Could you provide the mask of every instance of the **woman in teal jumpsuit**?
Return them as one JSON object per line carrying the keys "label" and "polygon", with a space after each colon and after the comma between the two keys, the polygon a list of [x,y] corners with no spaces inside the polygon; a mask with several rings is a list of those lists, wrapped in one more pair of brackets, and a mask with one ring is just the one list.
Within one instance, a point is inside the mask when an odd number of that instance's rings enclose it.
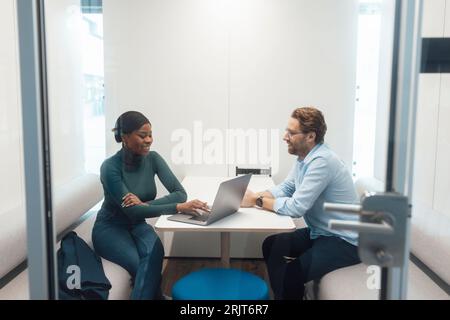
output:
{"label": "woman in teal jumpsuit", "polygon": [[[118,118],[114,129],[116,142],[122,143],[122,149],[102,163],[100,176],[104,191],[104,201],[102,207],[97,216],[92,235],[93,243],[95,250],[100,256],[121,266],[130,273],[133,287],[130,299],[154,299],[160,297],[161,274],[164,252],[162,243],[152,227],[146,223],[145,219],[159,216],[163,214],[173,214],[179,212],[193,213],[197,209],[206,209],[206,203],[196,200],[186,202],[187,195],[184,189],[162,157],[157,152],[149,150],[153,141],[150,121],[139,112],[131,111],[125,113]],[[156,174],[169,193],[166,197],[156,199],[157,191],[155,181]]]}

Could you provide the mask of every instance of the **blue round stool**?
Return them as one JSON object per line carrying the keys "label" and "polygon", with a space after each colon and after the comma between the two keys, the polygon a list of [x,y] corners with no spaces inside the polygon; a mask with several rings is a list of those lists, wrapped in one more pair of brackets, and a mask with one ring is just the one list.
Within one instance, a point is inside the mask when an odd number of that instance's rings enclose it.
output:
{"label": "blue round stool", "polygon": [[228,269],[218,268],[216,269],[205,269],[190,273],[176,282],[172,289],[172,298],[175,300],[269,300],[269,290],[267,284],[260,278],[250,273],[235,269]]}

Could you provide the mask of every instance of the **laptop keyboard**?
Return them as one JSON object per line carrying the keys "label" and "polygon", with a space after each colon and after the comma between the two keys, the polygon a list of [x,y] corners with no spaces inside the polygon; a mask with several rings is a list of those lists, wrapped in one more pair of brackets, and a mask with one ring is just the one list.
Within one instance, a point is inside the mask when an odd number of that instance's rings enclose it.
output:
{"label": "laptop keyboard", "polygon": [[194,216],[189,219],[192,220],[203,221],[203,222],[207,220],[208,218],[208,216]]}

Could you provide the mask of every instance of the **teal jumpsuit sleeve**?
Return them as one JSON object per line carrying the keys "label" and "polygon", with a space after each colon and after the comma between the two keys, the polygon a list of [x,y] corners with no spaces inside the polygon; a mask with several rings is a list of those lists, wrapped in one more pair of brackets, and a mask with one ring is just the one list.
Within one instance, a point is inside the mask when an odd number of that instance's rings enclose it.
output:
{"label": "teal jumpsuit sleeve", "polygon": [[138,205],[126,208],[121,207],[122,200],[125,195],[133,192],[129,190],[122,180],[122,170],[121,166],[110,162],[106,162],[102,165],[100,175],[103,186],[105,190],[110,196],[116,205],[120,208],[123,213],[133,220],[136,220],[157,217],[163,214],[172,214],[176,213],[176,208],[177,204],[185,202],[187,198],[186,192],[182,186],[163,159],[158,154],[155,158],[154,164],[156,173],[165,187],[166,187],[170,194],[160,199],[150,201],[142,205]]}

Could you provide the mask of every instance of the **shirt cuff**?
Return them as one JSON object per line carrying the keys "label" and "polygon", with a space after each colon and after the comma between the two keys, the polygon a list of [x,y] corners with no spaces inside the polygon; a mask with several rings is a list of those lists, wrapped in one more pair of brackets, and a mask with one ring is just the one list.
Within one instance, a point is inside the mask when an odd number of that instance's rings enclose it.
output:
{"label": "shirt cuff", "polygon": [[268,190],[273,196],[275,198],[280,198],[285,196],[284,192],[283,192],[279,186],[276,186]]}
{"label": "shirt cuff", "polygon": [[276,198],[273,207],[273,209],[276,213],[281,214],[285,214],[285,210],[281,210],[285,207],[286,200],[287,201],[291,198],[287,197],[278,197],[280,198]]}

